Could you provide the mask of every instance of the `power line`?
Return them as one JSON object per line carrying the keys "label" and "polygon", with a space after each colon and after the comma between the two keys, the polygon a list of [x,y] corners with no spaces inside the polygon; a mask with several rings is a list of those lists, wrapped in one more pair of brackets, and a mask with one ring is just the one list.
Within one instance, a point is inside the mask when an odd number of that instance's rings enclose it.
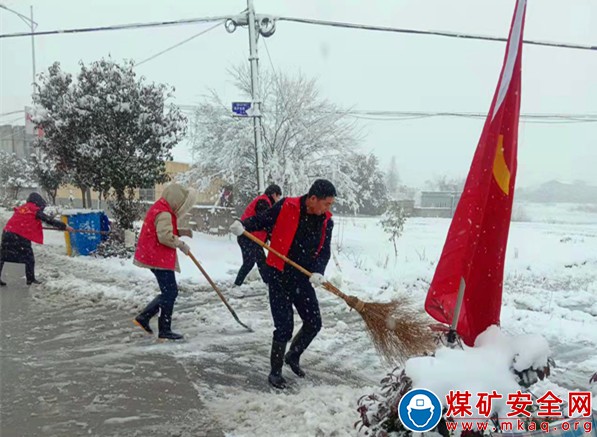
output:
{"label": "power line", "polygon": [[8,38],[30,36],[36,36],[60,34],[87,33],[91,32],[108,31],[160,27],[191,24],[205,22],[224,21],[232,16],[228,15],[227,16],[207,17],[154,22],[140,23],[132,23],[126,24],[105,26],[85,28],[63,29],[59,30],[41,31],[32,33],[30,32],[23,32],[7,34],[0,34],[0,38]]}
{"label": "power line", "polygon": [[202,35],[212,30],[221,25],[225,21],[219,21],[214,25],[184,40],[153,55],[135,64],[137,67],[166,53],[188,42],[189,42],[197,37]]}
{"label": "power line", "polygon": [[20,117],[9,119],[11,120],[7,120],[0,122],[3,124],[10,124],[17,121],[22,120],[23,120],[23,118],[22,116],[18,116]]}
{"label": "power line", "polygon": [[[348,116],[359,118],[382,121],[395,121],[415,119],[420,118],[443,117],[450,117],[480,119],[486,119],[487,113],[473,112],[437,111],[399,111],[377,110],[348,110],[343,112]],[[570,114],[536,113],[528,113],[526,114],[520,114],[520,119],[529,123],[574,123],[597,122],[597,114]]]}
{"label": "power line", "polygon": [[[436,31],[429,31],[381,26],[367,25],[354,23],[330,21],[304,18],[290,17],[276,17],[275,19],[279,21],[285,21],[306,24],[325,26],[354,29],[376,31],[400,33],[437,36],[456,38],[479,40],[492,41],[507,42],[507,38],[489,36],[483,35],[469,34],[458,32]],[[543,41],[529,40],[522,40],[526,44],[553,47],[597,51],[597,46]]]}
{"label": "power line", "polygon": [[[478,119],[485,119],[488,114],[480,112],[433,111],[408,111],[386,110],[354,110],[337,111],[336,113],[356,118],[377,121],[406,121],[416,119],[439,117],[448,117]],[[597,122],[597,114],[585,113],[572,113],[568,114],[546,113],[521,113],[519,119],[532,123],[588,123]],[[186,104],[177,105],[183,112],[192,112],[198,109],[200,105]],[[24,109],[0,114],[0,117],[16,114],[25,113]],[[270,56],[270,62],[273,69],[273,63]],[[269,58],[269,52],[266,46],[266,50]],[[22,118],[20,117],[10,121],[14,121]]]}
{"label": "power line", "polygon": [[[349,109],[349,110],[330,112],[318,112],[322,114],[327,113],[334,113],[362,119],[377,121],[405,121],[417,119],[439,117],[447,117],[477,119],[485,119],[488,114],[480,112],[433,111],[405,111],[383,110],[363,110]],[[597,114],[567,114],[545,113],[527,113],[525,114],[520,114],[520,119],[529,123],[570,123],[597,122]],[[182,110],[186,112],[192,112],[198,109],[199,105],[183,104],[177,106]]]}
{"label": "power line", "polygon": [[22,110],[15,110],[17,111],[13,111],[0,114],[0,117],[6,116],[19,113],[23,113],[26,111]]}
{"label": "power line", "polygon": [[[490,41],[506,42],[507,38],[457,32],[439,31],[430,31],[400,28],[323,20],[294,17],[287,17],[281,16],[272,18],[277,21],[285,21],[306,24],[364,30],[389,32],[457,38]],[[0,38],[6,38],[30,36],[92,32],[158,27],[190,24],[202,22],[223,21],[233,17],[229,16],[208,17],[144,23],[135,23],[97,27],[68,29],[34,32],[36,33],[25,32],[6,34],[0,34]],[[597,51],[597,46],[533,40],[522,40],[526,44],[562,48]]]}

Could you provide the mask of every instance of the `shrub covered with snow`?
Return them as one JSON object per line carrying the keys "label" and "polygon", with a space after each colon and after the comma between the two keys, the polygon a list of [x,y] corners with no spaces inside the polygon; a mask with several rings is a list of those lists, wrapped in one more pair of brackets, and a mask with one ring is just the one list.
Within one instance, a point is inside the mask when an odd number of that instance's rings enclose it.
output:
{"label": "shrub covered with snow", "polygon": [[[358,411],[361,417],[355,426],[364,431],[365,435],[377,437],[395,436],[411,433],[403,427],[398,415],[398,406],[401,398],[412,388],[424,388],[430,390],[443,399],[446,408],[446,396],[452,391],[471,392],[471,405],[477,405],[477,393],[491,393],[495,391],[504,397],[494,400],[490,419],[497,424],[497,417],[505,417],[508,410],[506,402],[508,393],[527,390],[532,384],[549,375],[549,361],[550,349],[545,339],[537,335],[522,335],[514,337],[506,336],[497,326],[492,326],[478,337],[473,348],[465,347],[461,349],[442,347],[438,348],[434,356],[412,358],[406,362],[404,369],[398,368],[382,379],[379,393],[363,396],[359,401]],[[441,434],[448,436],[444,418],[435,430]]]}

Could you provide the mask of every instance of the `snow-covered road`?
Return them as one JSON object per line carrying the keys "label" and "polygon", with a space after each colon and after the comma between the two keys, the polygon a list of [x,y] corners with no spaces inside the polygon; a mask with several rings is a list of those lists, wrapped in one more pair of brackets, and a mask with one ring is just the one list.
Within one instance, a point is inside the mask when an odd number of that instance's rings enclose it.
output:
{"label": "snow-covered road", "polygon": [[[357,399],[376,390],[380,379],[392,368],[380,362],[363,328],[360,317],[337,298],[323,291],[318,292],[325,327],[301,360],[309,376],[302,381],[285,369],[291,388],[280,394],[266,385],[272,325],[266,288],[253,271],[242,291],[251,297],[237,299],[231,287],[241,255],[234,239],[197,234],[190,242],[191,249],[228,298],[241,320],[255,329],[251,334],[237,324],[190,260],[181,258],[180,293],[175,308],[173,328],[185,334],[186,342],[157,344],[129,323],[135,313],[158,292],[152,273],[133,266],[130,260],[66,257],[61,233],[46,232],[47,245],[35,247],[39,276],[46,282],[24,300],[43,309],[38,315],[51,329],[34,331],[39,324],[25,324],[24,343],[42,365],[66,368],[49,373],[46,383],[66,384],[80,361],[98,387],[80,388],[77,405],[90,405],[71,426],[73,430],[85,422],[88,430],[101,423],[102,435],[116,435],[117,429],[131,430],[141,422],[141,411],[153,411],[126,407],[134,404],[134,394],[120,392],[120,383],[144,386],[152,380],[143,373],[165,378],[159,368],[163,362],[184,374],[168,393],[200,412],[197,429],[221,429],[229,436],[312,436],[355,435]],[[562,210],[547,220],[512,224],[507,254],[501,329],[508,334],[541,334],[548,340],[556,366],[548,383],[570,389],[588,389],[588,379],[597,368],[597,214],[566,215]],[[383,301],[407,295],[421,308],[450,221],[442,219],[409,219],[399,243],[399,257],[394,260],[393,249],[374,218],[336,218],[334,245],[337,263],[331,261],[326,274],[344,291],[372,301]],[[95,403],[115,402],[122,409],[116,414],[107,407],[101,416],[93,406],[94,393],[104,393]],[[37,385],[22,384],[19,390],[29,392],[28,399],[44,398]],[[185,436],[187,419],[169,416],[161,419],[181,426],[179,434]],[[59,426],[56,417],[32,418],[47,427]],[[63,355],[70,340],[82,345],[71,355]],[[4,345],[1,359],[16,359]],[[104,383],[110,373],[118,375],[111,386]],[[68,410],[58,398],[55,408]],[[156,390],[155,397],[160,397],[163,388],[146,389]],[[2,313],[2,326],[11,319]],[[144,360],[136,367],[129,364],[137,359]],[[156,417],[156,436],[160,433]]]}

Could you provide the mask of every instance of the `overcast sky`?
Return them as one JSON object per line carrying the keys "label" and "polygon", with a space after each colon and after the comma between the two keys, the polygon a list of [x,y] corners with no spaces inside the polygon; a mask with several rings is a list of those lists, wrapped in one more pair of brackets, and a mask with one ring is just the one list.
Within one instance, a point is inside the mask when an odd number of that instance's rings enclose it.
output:
{"label": "overcast sky", "polygon": [[[259,47],[262,67],[288,71],[301,70],[308,76],[317,77],[323,96],[341,106],[366,110],[487,112],[495,89],[505,49],[505,43],[343,29],[279,22],[275,35],[265,40],[271,56],[271,64],[262,39]],[[356,1],[306,0],[254,0],[257,13],[341,21],[428,30],[444,30],[507,37],[515,2],[511,0],[380,0]],[[421,185],[435,174],[465,177],[483,125],[483,119],[426,118],[407,121],[361,121],[364,134],[362,149],[378,154],[385,170],[391,156],[396,156],[401,179],[407,184]],[[245,0],[85,0],[0,0],[3,4],[28,16],[32,3],[39,31],[45,30],[235,14],[246,8]],[[597,52],[524,45],[522,113],[597,114]],[[232,101],[238,98],[226,75],[226,68],[248,60],[248,38],[246,29],[240,28],[231,35],[221,26],[168,53],[138,67],[138,72],[151,80],[176,86],[176,103],[195,104],[210,86]],[[526,186],[552,179],[568,180],[582,179],[597,185],[597,123],[540,124],[520,123],[518,186]],[[37,73],[59,60],[64,70],[77,74],[79,60],[90,62],[111,54],[113,59],[131,58],[140,61],[212,25],[198,24],[174,27],[36,37]],[[529,0],[524,38],[597,45],[597,0]],[[1,39],[0,114],[21,109],[30,102],[32,60],[30,38]],[[16,16],[0,8],[0,33],[27,31],[27,25]],[[190,160],[190,154],[184,145],[175,149],[176,160]],[[15,120],[15,116],[0,117],[0,124]]]}

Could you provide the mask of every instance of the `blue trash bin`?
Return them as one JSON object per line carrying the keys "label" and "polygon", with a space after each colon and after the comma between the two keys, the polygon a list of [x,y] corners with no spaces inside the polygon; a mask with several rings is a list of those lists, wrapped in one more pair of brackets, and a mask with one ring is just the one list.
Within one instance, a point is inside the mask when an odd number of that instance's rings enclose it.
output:
{"label": "blue trash bin", "polygon": [[65,220],[72,228],[80,230],[98,231],[98,233],[82,233],[77,232],[69,233],[69,237],[67,241],[67,253],[70,255],[77,254],[86,256],[95,252],[102,241],[107,237],[99,233],[99,231],[109,231],[109,221],[105,213],[100,211],[70,210],[64,213]]}

